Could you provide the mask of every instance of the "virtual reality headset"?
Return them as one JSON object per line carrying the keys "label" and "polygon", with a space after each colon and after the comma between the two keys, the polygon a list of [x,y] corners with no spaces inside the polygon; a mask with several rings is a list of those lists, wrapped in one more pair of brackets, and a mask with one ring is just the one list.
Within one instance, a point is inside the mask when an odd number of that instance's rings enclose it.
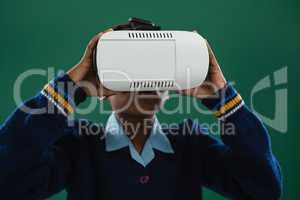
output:
{"label": "virtual reality headset", "polygon": [[131,18],[128,24],[118,25],[113,27],[114,31],[104,33],[99,40],[94,52],[94,66],[101,84],[108,89],[118,91],[145,91],[168,90],[173,90],[193,88],[202,84],[206,77],[208,71],[209,61],[209,55],[205,39],[195,32],[181,31],[161,31],[160,27],[149,21],[135,18]]}

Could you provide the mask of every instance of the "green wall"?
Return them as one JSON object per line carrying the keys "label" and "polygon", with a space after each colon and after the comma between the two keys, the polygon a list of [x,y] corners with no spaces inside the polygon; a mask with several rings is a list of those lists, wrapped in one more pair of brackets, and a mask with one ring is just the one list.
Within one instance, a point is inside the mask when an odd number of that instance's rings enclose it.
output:
{"label": "green wall", "polygon": [[[0,122],[1,124],[16,106],[13,100],[13,85],[19,74],[31,68],[40,68],[45,69],[52,66],[58,69],[66,70],[77,62],[90,38],[96,33],[114,24],[126,21],[129,17],[134,16],[151,19],[166,29],[196,30],[209,40],[222,67],[227,79],[235,82],[236,86],[244,98],[246,103],[250,103],[250,92],[254,85],[261,79],[284,66],[288,66],[288,83],[278,88],[288,88],[288,132],[283,134],[268,126],[272,139],[274,152],[281,164],[284,176],[284,200],[294,200],[299,195],[298,182],[300,162],[297,153],[298,149],[299,132],[296,126],[299,109],[296,79],[300,69],[299,47],[300,43],[300,3],[296,0],[256,0],[240,1],[236,0],[228,1],[199,0],[191,1],[139,1],[135,0],[125,1],[95,1],[91,0],[81,1],[76,0],[70,1],[53,0],[49,1],[27,0],[28,1],[0,0],[0,77],[1,103]],[[254,101],[256,110],[270,117],[274,116],[274,92],[278,86],[273,86],[257,94]],[[22,87],[22,97],[27,98],[37,93],[46,81],[45,77],[34,76],[25,81]],[[168,117],[160,113],[160,121],[169,122],[179,121],[185,117],[200,117],[203,122],[213,122],[212,117],[199,115],[195,111],[190,114],[184,114]],[[106,121],[107,115],[98,116],[98,107],[92,114],[85,116],[95,121]],[[218,200],[225,199],[208,190],[205,190],[205,199]],[[61,193],[49,199],[57,200],[65,198],[65,193]],[[170,100],[166,106],[172,107],[177,100]],[[110,106],[105,102],[105,108]]]}

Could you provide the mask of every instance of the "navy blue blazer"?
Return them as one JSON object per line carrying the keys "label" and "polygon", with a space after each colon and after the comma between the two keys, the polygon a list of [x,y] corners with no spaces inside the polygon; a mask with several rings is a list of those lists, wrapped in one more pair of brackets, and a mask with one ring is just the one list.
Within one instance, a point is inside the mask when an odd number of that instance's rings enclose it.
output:
{"label": "navy blue blazer", "polygon": [[[256,200],[274,200],[280,198],[282,191],[282,179],[279,165],[271,149],[270,139],[266,129],[258,117],[249,110],[233,87],[229,85],[225,89],[225,101],[218,99],[204,99],[203,104],[214,111],[220,122],[222,142],[204,131],[197,119],[188,119],[183,121],[176,127],[163,130],[170,141],[175,154],[166,154],[160,151],[155,151],[155,159],[148,165],[144,167],[130,159],[128,147],[112,152],[105,152],[105,143],[101,139],[104,133],[103,127],[85,120],[89,129],[80,129],[80,120],[74,120],[71,127],[67,115],[74,111],[75,107],[85,99],[85,93],[66,75],[57,78],[46,86],[41,93],[20,105],[7,119],[0,128],[0,199],[44,199],[64,189],[68,192],[68,200],[129,199],[141,199],[145,200],[162,199],[167,200],[186,199],[197,200],[201,199],[201,187],[207,187],[231,199]],[[226,134],[226,128],[229,124],[234,125],[234,134]],[[67,90],[58,83],[70,83],[75,90]],[[88,130],[99,129],[98,134],[90,134]]]}

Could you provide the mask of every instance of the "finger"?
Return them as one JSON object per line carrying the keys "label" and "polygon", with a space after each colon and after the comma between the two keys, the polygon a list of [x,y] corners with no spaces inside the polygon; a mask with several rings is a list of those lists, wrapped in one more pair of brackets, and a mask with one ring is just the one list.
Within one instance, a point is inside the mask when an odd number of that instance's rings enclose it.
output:
{"label": "finger", "polygon": [[209,57],[210,65],[217,66],[218,66],[218,63],[213,51],[208,41],[206,40],[205,39],[206,42],[209,54]]}
{"label": "finger", "polygon": [[215,59],[215,56],[213,51],[208,41],[206,40],[205,39],[209,53],[209,55],[211,59]]}
{"label": "finger", "polygon": [[87,46],[87,50],[93,49],[97,43],[97,42],[103,33],[104,32],[101,32],[99,33],[92,38],[89,42]]}
{"label": "finger", "polygon": [[205,39],[206,44],[208,49],[209,55],[210,57],[214,57],[211,47],[208,41]]}
{"label": "finger", "polygon": [[109,28],[105,30],[104,33],[109,32],[114,30],[111,28]]}
{"label": "finger", "polygon": [[87,46],[87,51],[91,51],[90,52],[94,49],[97,44],[98,41],[103,34],[114,30],[112,28],[108,28],[110,29],[106,29],[105,31],[99,33],[93,37],[90,41]]}

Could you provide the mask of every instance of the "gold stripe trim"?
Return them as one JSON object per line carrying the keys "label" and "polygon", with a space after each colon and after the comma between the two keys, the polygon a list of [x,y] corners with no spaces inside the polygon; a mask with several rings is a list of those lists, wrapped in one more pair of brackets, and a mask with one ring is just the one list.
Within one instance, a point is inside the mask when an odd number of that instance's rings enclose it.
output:
{"label": "gold stripe trim", "polygon": [[224,105],[217,111],[213,114],[217,117],[219,117],[224,114],[229,110],[236,106],[238,104],[242,101],[242,98],[238,93],[236,97],[235,97]]}
{"label": "gold stripe trim", "polygon": [[73,107],[69,104],[69,102],[64,99],[59,93],[57,93],[51,85],[47,84],[44,88],[51,96],[51,97],[66,109],[69,113],[73,113],[74,111]]}

